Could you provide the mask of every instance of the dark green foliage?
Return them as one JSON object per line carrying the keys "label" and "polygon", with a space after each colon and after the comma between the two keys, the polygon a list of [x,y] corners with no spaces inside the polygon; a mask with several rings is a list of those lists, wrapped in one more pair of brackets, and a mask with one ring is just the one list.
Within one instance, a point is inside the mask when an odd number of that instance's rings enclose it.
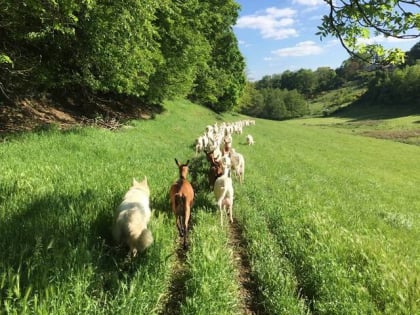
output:
{"label": "dark green foliage", "polygon": [[162,54],[160,47],[158,30],[153,27],[157,5],[155,1],[151,0],[138,1],[132,0],[116,4],[111,1],[99,1],[79,23],[81,40],[77,50],[82,55],[78,57],[76,69],[80,70],[81,84],[94,90],[103,91],[114,91],[118,93],[139,96],[144,95],[148,89],[149,78],[162,63]]}
{"label": "dark green foliage", "polygon": [[107,0],[38,0],[28,1],[0,0],[0,87],[4,91],[19,95],[19,88],[26,91],[47,92],[52,90],[74,88],[95,93],[107,92],[124,95],[134,96],[149,103],[161,103],[164,99],[187,96],[218,111],[226,111],[236,105],[245,83],[244,70],[245,64],[232,28],[237,19],[239,7],[235,1],[182,1],[128,0],[120,3]]}
{"label": "dark green foliage", "polygon": [[198,1],[180,2],[166,1],[166,5],[162,5],[157,12],[157,20],[154,22],[159,31],[161,46],[161,50],[163,54],[163,63],[151,77],[148,95],[149,100],[153,102],[161,102],[164,98],[180,97],[184,97],[188,95],[192,89],[199,69],[205,66],[207,61],[210,57],[211,47],[204,35],[200,30],[202,20],[196,18],[200,10],[200,5]]}
{"label": "dark green foliage", "polygon": [[338,76],[345,82],[349,81],[353,81],[357,79],[360,73],[368,68],[368,64],[362,60],[354,57],[351,57],[344,61],[343,61],[342,65],[336,70]]}
{"label": "dark green foliage", "polygon": [[243,104],[241,111],[245,114],[262,118],[277,120],[281,120],[300,117],[309,114],[309,109],[306,101],[302,95],[295,90],[290,91],[277,89],[263,89],[261,90],[253,90],[250,94],[250,98],[251,104]]}
{"label": "dark green foliage", "polygon": [[328,67],[319,67],[315,72],[316,77],[317,81],[317,91],[325,91],[334,89],[337,85],[337,76],[336,71]]}
{"label": "dark green foliage", "polygon": [[364,99],[371,102],[380,103],[384,105],[394,105],[401,106],[414,104],[420,107],[420,65],[415,65],[413,66],[408,66],[402,69],[396,69],[392,71],[377,71],[375,79],[370,84],[369,89],[364,97]]}
{"label": "dark green foliage", "polygon": [[314,71],[307,69],[301,69],[294,72],[287,70],[280,74],[274,74],[270,76],[265,76],[260,80],[255,83],[255,87],[260,90],[265,88],[280,89],[295,90],[309,98],[313,96],[315,92],[319,91],[332,89],[336,87],[336,71],[328,67],[321,67]]}
{"label": "dark green foliage", "polygon": [[335,1],[324,1],[329,7],[329,13],[323,16],[322,23],[318,28],[316,35],[320,35],[320,39],[330,36],[336,37],[349,54],[362,59],[370,63],[373,60],[384,65],[404,63],[404,53],[400,48],[385,49],[381,44],[364,44],[359,40],[362,38],[366,39],[381,35],[388,37],[393,37],[403,39],[420,38],[420,15],[417,10],[419,6],[418,1],[392,0],[365,0],[351,1],[337,0]]}
{"label": "dark green foliage", "polygon": [[[24,85],[26,90],[32,87],[42,87],[54,84],[56,80],[55,76],[61,73],[71,59],[73,52],[71,48],[75,42],[78,17],[88,6],[86,1],[82,5],[77,1],[24,1],[1,0],[0,5],[0,55],[10,62],[0,64],[0,77],[6,91],[18,90]],[[57,63],[58,59],[63,63]]]}
{"label": "dark green foliage", "polygon": [[220,1],[199,1],[202,8],[200,16],[203,20],[202,25],[207,26],[202,31],[211,47],[210,58],[202,68],[198,71],[195,83],[195,87],[190,95],[190,99],[205,105],[218,112],[230,110],[237,104],[242,93],[245,82],[245,61],[239,50],[237,40],[233,32],[232,27],[237,18],[239,7],[235,1],[218,0]]}
{"label": "dark green foliage", "polygon": [[411,48],[409,52],[407,52],[407,63],[410,65],[412,65],[420,63],[420,41],[419,41]]}
{"label": "dark green foliage", "polygon": [[255,83],[251,82],[247,82],[241,97],[237,110],[240,112],[245,113],[251,116],[257,116],[259,109],[263,107],[264,99],[261,93],[255,87]]}

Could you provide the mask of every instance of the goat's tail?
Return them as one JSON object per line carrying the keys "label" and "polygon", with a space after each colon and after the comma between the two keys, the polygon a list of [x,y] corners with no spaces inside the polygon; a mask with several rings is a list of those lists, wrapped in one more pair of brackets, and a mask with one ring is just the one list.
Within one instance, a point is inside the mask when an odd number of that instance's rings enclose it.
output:
{"label": "goat's tail", "polygon": [[182,194],[175,194],[175,206],[178,211],[185,209],[186,201],[186,196]]}

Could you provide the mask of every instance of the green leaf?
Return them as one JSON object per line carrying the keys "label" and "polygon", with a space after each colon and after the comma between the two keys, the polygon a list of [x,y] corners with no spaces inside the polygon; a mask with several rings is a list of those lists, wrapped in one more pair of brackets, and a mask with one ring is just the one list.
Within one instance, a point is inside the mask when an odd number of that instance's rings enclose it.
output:
{"label": "green leaf", "polygon": [[0,64],[9,64],[13,65],[13,63],[12,59],[8,56],[4,54],[0,53]]}

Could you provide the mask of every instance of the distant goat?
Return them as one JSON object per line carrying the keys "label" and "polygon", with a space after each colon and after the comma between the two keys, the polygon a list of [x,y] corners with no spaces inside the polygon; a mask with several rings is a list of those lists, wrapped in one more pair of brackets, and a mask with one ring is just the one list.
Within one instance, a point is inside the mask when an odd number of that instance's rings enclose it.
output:
{"label": "distant goat", "polygon": [[176,225],[178,229],[180,237],[183,237],[183,247],[187,249],[187,244],[188,228],[191,212],[191,208],[193,204],[194,200],[194,191],[192,186],[187,179],[188,172],[189,168],[188,169],[189,160],[184,164],[180,164],[175,158],[175,161],[179,169],[179,178],[172,185],[170,189],[170,196],[171,206],[176,218]]}
{"label": "distant goat", "polygon": [[248,134],[246,138],[246,143],[249,145],[254,145],[254,140],[252,136],[253,135]]}
{"label": "distant goat", "polygon": [[238,153],[233,147],[230,152],[229,156],[231,160],[232,168],[233,173],[238,177],[240,183],[242,184],[244,180],[245,164],[245,160],[242,154]]}
{"label": "distant goat", "polygon": [[197,138],[195,142],[195,147],[196,155],[197,157],[198,153],[204,151],[205,148],[208,144],[208,139],[206,135],[202,135]]}

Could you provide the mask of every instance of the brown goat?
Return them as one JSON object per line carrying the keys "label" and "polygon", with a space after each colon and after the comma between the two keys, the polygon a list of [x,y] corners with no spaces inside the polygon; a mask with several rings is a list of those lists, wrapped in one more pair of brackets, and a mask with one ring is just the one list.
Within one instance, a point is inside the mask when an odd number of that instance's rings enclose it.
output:
{"label": "brown goat", "polygon": [[193,204],[194,198],[194,191],[192,186],[187,179],[188,172],[189,168],[188,169],[189,160],[184,164],[180,164],[175,157],[175,161],[179,169],[179,178],[172,185],[170,189],[170,196],[171,206],[176,218],[176,225],[178,229],[180,237],[183,237],[183,244],[184,248],[187,248],[187,244],[188,226],[191,213],[191,208]]}
{"label": "brown goat", "polygon": [[222,163],[218,161],[215,159],[213,159],[210,163],[210,168],[208,173],[208,177],[209,185],[210,189],[213,190],[215,181],[219,177],[223,174],[223,170]]}

